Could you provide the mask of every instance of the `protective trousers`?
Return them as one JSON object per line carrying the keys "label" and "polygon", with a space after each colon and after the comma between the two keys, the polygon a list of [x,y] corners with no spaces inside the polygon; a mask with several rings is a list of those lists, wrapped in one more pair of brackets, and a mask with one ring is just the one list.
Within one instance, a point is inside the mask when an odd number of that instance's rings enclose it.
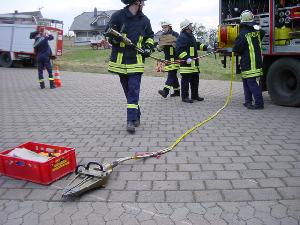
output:
{"label": "protective trousers", "polygon": [[142,73],[132,73],[134,74],[120,75],[119,74],[121,84],[123,88],[123,90],[127,100],[127,121],[132,121],[139,120],[140,118],[141,113],[140,112],[140,108],[138,104],[139,100],[139,98],[141,79]]}
{"label": "protective trousers", "polygon": [[42,82],[43,82],[44,77],[43,76],[43,72],[44,68],[46,68],[49,76],[49,81],[54,80],[53,77],[52,70],[52,66],[49,58],[43,58],[45,57],[38,59],[37,64],[38,62],[38,73],[39,81]]}
{"label": "protective trousers", "polygon": [[253,77],[249,78],[243,78],[243,85],[245,100],[245,104],[252,104],[253,99],[252,96],[254,97],[255,102],[255,106],[262,106],[264,105],[262,93],[261,89],[258,84],[256,80],[256,77]]}
{"label": "protective trousers", "polygon": [[167,79],[165,83],[165,87],[169,89],[171,88],[169,87],[173,87],[174,90],[179,90],[179,84],[177,74],[177,70],[170,70],[172,71],[168,71],[168,75]]}
{"label": "protective trousers", "polygon": [[184,73],[186,74],[182,74],[181,85],[181,92],[182,99],[188,98],[189,96],[189,84],[191,88],[191,98],[194,99],[198,97],[199,97],[198,91],[199,79],[199,73]]}

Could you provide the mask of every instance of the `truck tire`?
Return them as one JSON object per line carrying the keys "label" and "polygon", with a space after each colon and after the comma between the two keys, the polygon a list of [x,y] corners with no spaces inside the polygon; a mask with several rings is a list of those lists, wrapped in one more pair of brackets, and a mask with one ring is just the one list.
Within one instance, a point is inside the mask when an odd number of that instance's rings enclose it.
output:
{"label": "truck tire", "polygon": [[3,67],[12,67],[13,63],[13,60],[12,60],[9,52],[4,52],[0,54],[0,65]]}
{"label": "truck tire", "polygon": [[273,102],[276,104],[284,106],[299,106],[300,104],[300,61],[292,58],[282,58],[273,63],[270,67],[267,76],[267,83],[268,91]]}

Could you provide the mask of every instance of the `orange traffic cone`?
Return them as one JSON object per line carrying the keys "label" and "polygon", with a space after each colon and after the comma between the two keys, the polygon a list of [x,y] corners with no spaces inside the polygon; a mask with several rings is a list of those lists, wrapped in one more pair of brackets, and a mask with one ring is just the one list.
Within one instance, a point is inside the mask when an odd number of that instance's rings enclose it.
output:
{"label": "orange traffic cone", "polygon": [[60,87],[62,86],[62,82],[61,82],[59,70],[58,65],[55,65],[54,74],[54,81],[55,87]]}

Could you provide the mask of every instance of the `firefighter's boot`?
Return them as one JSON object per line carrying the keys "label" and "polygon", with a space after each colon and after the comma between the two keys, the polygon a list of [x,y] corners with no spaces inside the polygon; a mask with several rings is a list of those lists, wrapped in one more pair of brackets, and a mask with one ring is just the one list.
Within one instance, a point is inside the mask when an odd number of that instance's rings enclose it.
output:
{"label": "firefighter's boot", "polygon": [[45,84],[43,80],[41,83],[40,81],[40,87],[41,89],[45,89]]}
{"label": "firefighter's boot", "polygon": [[54,82],[54,80],[50,80],[50,89],[55,89],[56,88]]}
{"label": "firefighter's boot", "polygon": [[173,94],[170,95],[170,97],[179,97],[180,95],[180,91],[179,90],[175,90]]}
{"label": "firefighter's boot", "polygon": [[128,132],[132,134],[135,133],[135,126],[133,121],[127,121],[127,128],[126,128]]}
{"label": "firefighter's boot", "polygon": [[163,90],[159,90],[158,93],[164,98],[166,98],[167,97],[169,93],[169,89],[165,88]]}
{"label": "firefighter's boot", "polygon": [[133,123],[135,127],[139,127],[140,125],[140,119],[136,119],[138,120],[133,121]]}

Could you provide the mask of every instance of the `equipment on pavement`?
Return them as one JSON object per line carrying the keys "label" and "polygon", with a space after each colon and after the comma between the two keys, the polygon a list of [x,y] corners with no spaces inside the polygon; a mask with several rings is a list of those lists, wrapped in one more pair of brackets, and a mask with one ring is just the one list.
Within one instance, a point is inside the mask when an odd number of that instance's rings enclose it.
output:
{"label": "equipment on pavement", "polygon": [[55,65],[54,70],[54,83],[55,87],[60,87],[62,86],[62,82],[61,82],[59,69],[58,65]]}
{"label": "equipment on pavement", "polygon": [[215,118],[217,116],[229,105],[232,99],[232,87],[234,76],[234,56],[232,52],[232,54],[231,78],[230,83],[229,94],[223,106],[205,120],[197,124],[191,128],[174,141],[169,147],[159,150],[155,152],[137,153],[135,155],[121,158],[111,163],[106,163],[102,164],[95,162],[90,162],[86,165],[81,165],[77,166],[76,170],[76,174],[75,178],[71,181],[63,191],[62,197],[74,197],[79,196],[88,191],[92,190],[96,188],[100,188],[105,186],[110,174],[113,172],[113,168],[127,161],[131,160],[135,160],[151,158],[153,157],[158,158],[162,155],[167,153],[171,151],[187,136],[192,132]]}

